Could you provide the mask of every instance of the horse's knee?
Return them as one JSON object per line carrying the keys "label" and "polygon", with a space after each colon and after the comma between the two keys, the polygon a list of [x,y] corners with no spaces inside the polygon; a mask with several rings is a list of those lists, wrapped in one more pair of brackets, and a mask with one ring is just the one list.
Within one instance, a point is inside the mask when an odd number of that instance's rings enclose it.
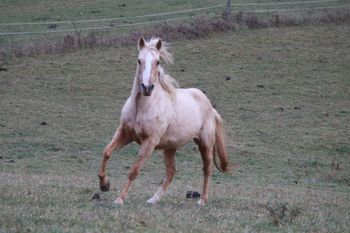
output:
{"label": "horse's knee", "polygon": [[139,173],[137,168],[133,168],[130,172],[128,176],[128,179],[132,181],[135,180],[138,174]]}
{"label": "horse's knee", "polygon": [[175,169],[171,169],[168,171],[167,178],[169,181],[172,181],[174,176],[176,172],[176,170]]}
{"label": "horse's knee", "polygon": [[112,152],[106,147],[103,152],[103,157],[106,161],[107,160],[111,157]]}

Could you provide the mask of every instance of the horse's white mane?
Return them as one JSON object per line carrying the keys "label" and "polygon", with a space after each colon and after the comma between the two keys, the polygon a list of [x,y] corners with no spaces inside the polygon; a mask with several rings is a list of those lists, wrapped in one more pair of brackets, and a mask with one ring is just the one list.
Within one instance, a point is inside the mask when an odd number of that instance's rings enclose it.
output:
{"label": "horse's white mane", "polygon": [[[176,94],[175,93],[175,89],[179,87],[179,86],[177,82],[173,77],[166,73],[163,67],[159,65],[160,78],[160,82],[162,86],[166,91],[172,95]],[[159,51],[160,56],[167,64],[172,63],[173,63],[173,57],[171,53],[170,54],[168,50],[169,46],[169,43],[162,41],[162,45],[160,50]],[[161,40],[160,38],[154,37],[147,41],[145,45],[152,49],[156,49],[156,46],[159,40]]]}
{"label": "horse's white mane", "polygon": [[167,74],[166,73],[163,68],[162,66],[159,67],[160,77],[160,82],[162,86],[166,91],[172,95],[176,94],[175,93],[176,88],[180,87],[179,86],[176,80],[171,76]]}

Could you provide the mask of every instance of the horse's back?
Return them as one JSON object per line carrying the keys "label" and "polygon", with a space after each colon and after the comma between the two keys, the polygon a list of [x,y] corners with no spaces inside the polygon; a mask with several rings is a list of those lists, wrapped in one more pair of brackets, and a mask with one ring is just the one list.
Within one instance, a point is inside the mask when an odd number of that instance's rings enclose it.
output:
{"label": "horse's back", "polygon": [[191,112],[194,111],[199,111],[197,112],[202,114],[200,115],[205,115],[209,114],[212,110],[212,106],[209,100],[205,94],[200,90],[195,88],[190,88],[186,89],[177,89],[177,105],[184,105],[192,109],[186,109]]}

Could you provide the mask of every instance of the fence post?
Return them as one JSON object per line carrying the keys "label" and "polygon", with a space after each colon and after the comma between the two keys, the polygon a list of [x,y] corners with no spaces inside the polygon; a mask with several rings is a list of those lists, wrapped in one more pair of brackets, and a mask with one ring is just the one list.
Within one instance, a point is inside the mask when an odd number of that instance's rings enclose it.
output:
{"label": "fence post", "polygon": [[226,20],[229,19],[230,15],[231,17],[231,0],[227,0],[226,10],[224,16],[224,17]]}

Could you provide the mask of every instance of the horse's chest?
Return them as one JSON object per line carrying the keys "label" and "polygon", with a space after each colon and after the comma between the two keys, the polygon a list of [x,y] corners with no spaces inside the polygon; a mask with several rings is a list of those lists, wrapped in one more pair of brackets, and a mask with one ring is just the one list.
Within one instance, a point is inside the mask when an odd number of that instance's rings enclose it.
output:
{"label": "horse's chest", "polygon": [[141,121],[136,121],[134,125],[134,130],[136,135],[141,138],[148,136],[150,134],[150,130],[148,126],[148,125]]}
{"label": "horse's chest", "polygon": [[153,116],[155,117],[145,119],[141,117],[137,117],[124,123],[129,132],[131,132],[135,141],[137,142],[141,141],[145,138],[149,137],[150,136],[156,136],[163,130],[159,130],[164,127],[164,124],[160,117],[156,116]]}

